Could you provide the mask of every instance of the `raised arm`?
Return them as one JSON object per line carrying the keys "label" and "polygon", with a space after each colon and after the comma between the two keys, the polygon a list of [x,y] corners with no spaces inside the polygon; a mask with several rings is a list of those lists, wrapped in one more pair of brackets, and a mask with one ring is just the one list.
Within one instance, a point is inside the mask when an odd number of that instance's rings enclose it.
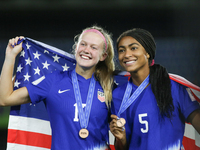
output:
{"label": "raised arm", "polygon": [[187,120],[188,118],[188,120],[193,126],[200,135],[200,109],[198,109],[194,111],[188,116]]}
{"label": "raised arm", "polygon": [[115,136],[115,141],[114,145],[116,150],[126,150],[128,149],[126,139],[126,133],[124,125],[123,127],[118,127],[116,121],[117,123],[117,116],[115,115],[111,115],[112,122],[111,120],[110,125],[110,129],[111,133]]}
{"label": "raised arm", "polygon": [[13,83],[12,79],[15,62],[16,56],[21,52],[22,48],[22,41],[18,46],[17,44],[18,40],[25,38],[21,36],[22,37],[17,37],[9,40],[6,50],[6,54],[4,62],[2,69],[1,75],[0,86],[0,106],[9,106],[18,105],[30,102],[30,99],[26,87],[19,88],[18,90],[13,91]]}

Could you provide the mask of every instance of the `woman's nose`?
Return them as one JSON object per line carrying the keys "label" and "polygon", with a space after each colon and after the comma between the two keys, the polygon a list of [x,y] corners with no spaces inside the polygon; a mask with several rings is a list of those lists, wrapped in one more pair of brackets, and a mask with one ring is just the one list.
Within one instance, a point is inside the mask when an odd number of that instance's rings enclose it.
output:
{"label": "woman's nose", "polygon": [[126,50],[125,53],[125,57],[128,57],[132,56],[132,52],[130,50]]}

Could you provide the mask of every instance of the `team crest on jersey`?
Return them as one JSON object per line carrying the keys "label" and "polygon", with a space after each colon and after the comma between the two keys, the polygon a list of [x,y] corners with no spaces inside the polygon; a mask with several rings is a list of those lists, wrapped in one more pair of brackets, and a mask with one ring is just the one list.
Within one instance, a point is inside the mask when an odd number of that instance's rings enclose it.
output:
{"label": "team crest on jersey", "polygon": [[101,102],[105,102],[105,96],[103,91],[101,90],[102,91],[98,90],[98,94],[97,92],[98,96],[98,98]]}

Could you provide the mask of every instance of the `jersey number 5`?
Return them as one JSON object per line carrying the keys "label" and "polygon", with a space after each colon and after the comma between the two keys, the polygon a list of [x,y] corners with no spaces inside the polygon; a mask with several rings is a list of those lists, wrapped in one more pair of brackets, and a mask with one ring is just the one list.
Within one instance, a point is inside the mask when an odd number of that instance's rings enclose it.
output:
{"label": "jersey number 5", "polygon": [[141,128],[141,132],[143,133],[147,133],[148,131],[148,122],[146,120],[145,121],[143,117],[147,117],[147,113],[143,113],[145,114],[140,114],[138,115],[139,119],[139,121],[140,123],[145,125],[145,128]]}

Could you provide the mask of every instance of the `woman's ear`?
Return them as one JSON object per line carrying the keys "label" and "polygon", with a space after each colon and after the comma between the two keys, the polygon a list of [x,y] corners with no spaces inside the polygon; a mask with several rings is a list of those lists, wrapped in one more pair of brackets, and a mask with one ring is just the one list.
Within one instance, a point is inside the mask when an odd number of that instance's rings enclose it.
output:
{"label": "woman's ear", "polygon": [[100,61],[104,61],[106,58],[108,54],[105,52],[101,55],[100,60]]}
{"label": "woman's ear", "polygon": [[146,54],[146,55],[149,60],[150,56],[147,52]]}

